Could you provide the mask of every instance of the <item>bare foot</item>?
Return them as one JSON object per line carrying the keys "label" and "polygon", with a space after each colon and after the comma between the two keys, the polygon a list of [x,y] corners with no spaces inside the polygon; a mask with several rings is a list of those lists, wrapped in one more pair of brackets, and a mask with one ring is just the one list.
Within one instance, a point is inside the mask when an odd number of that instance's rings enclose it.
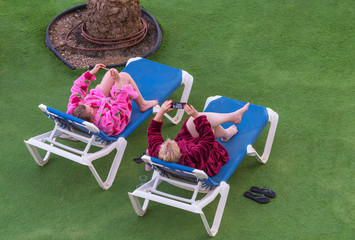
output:
{"label": "bare foot", "polygon": [[142,106],[139,106],[141,112],[144,112],[153,107],[157,105],[158,104],[158,100],[148,100],[150,101],[145,101],[140,105]]}
{"label": "bare foot", "polygon": [[145,171],[151,171],[153,169],[147,164],[145,164]]}
{"label": "bare foot", "polygon": [[241,121],[242,117],[247,110],[248,110],[250,104],[249,102],[247,103],[241,108],[234,112],[235,114],[233,123],[234,122],[235,124],[239,124]]}
{"label": "bare foot", "polygon": [[237,134],[238,132],[238,130],[236,126],[234,125],[230,126],[229,128],[225,129],[226,133],[226,136],[221,138],[222,143],[223,142],[226,142],[230,140],[230,138]]}

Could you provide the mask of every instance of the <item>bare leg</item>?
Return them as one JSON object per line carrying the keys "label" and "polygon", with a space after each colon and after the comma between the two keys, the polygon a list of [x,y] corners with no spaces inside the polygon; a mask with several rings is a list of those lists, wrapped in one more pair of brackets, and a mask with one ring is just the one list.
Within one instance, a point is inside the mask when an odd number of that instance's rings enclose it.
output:
{"label": "bare leg", "polygon": [[[231,122],[237,125],[238,124],[240,123],[243,115],[248,109],[249,105],[249,103],[247,103],[241,108],[234,112],[228,113],[221,113],[207,112],[199,113],[199,115],[205,115],[210,123],[213,131],[214,131],[216,139],[217,138],[221,137],[225,140],[223,141],[228,141],[231,137],[237,133],[238,131],[235,125],[232,126],[227,129],[225,129],[219,125],[227,122]],[[192,136],[194,137],[198,137],[199,135],[197,131],[193,122],[194,118],[190,117],[187,122],[187,128]]]}
{"label": "bare leg", "polygon": [[127,85],[130,84],[136,91],[139,94],[137,98],[133,100],[138,104],[141,112],[143,112],[157,105],[159,101],[155,100],[150,100],[148,101],[144,99],[140,92],[138,87],[133,79],[128,73],[122,72],[119,75],[121,82],[121,87],[122,89],[123,85]]}
{"label": "bare leg", "polygon": [[221,126],[216,127],[214,130],[215,138],[221,138],[222,141],[225,142],[229,140],[232,137],[238,133],[238,130],[236,126],[234,125],[233,125],[226,129],[225,129]]}
{"label": "bare leg", "polygon": [[110,71],[107,71],[104,76],[100,84],[99,83],[99,87],[106,97],[108,97],[110,96],[110,92],[112,88],[112,87],[115,83],[115,79],[114,78],[111,74]]}

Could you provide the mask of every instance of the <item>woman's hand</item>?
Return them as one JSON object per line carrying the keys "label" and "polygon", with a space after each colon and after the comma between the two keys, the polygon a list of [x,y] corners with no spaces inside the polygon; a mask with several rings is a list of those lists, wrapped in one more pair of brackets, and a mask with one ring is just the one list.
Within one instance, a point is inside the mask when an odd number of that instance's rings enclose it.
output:
{"label": "woman's hand", "polygon": [[164,114],[172,110],[174,109],[172,108],[171,107],[173,101],[171,100],[166,100],[161,106],[159,112],[162,112]]}
{"label": "woman's hand", "polygon": [[91,75],[95,75],[99,70],[99,69],[103,67],[103,68],[107,67],[103,64],[96,64],[92,70],[90,72]]}
{"label": "woman's hand", "polygon": [[184,108],[185,112],[190,116],[194,118],[197,118],[199,115],[198,111],[191,105],[190,106],[186,104],[185,103]]}
{"label": "woman's hand", "polygon": [[168,100],[166,101],[161,105],[159,110],[155,117],[154,116],[154,120],[158,121],[162,121],[164,114],[174,109],[170,107],[172,106],[171,105],[173,101],[172,100]]}

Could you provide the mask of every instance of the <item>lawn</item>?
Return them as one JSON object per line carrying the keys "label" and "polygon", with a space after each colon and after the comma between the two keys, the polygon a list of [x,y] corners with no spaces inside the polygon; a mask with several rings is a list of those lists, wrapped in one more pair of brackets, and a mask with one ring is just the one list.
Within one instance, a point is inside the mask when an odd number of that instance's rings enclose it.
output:
{"label": "lawn", "polygon": [[[159,50],[148,59],[187,71],[195,77],[189,102],[202,111],[206,97],[220,95],[272,108],[279,114],[279,123],[270,159],[266,165],[261,165],[254,157],[245,157],[229,181],[230,191],[221,226],[215,239],[353,239],[355,232],[354,122],[355,68],[355,2],[351,0],[273,1],[260,0],[190,1],[141,0],[141,5],[155,17],[163,31],[163,40]],[[1,0],[0,23],[0,108],[1,112],[0,205],[0,239],[209,239],[198,215],[153,203],[144,217],[137,217],[126,194],[135,189],[141,175],[151,176],[152,172],[145,172],[143,166],[131,160],[143,153],[147,147],[146,134],[149,118],[129,136],[127,149],[113,185],[108,191],[102,190],[86,167],[56,156],[44,167],[38,166],[31,157],[23,141],[51,129],[53,123],[46,118],[37,107],[40,103],[65,111],[72,82],[88,69],[70,69],[45,47],[45,28],[55,16],[72,7],[85,3],[85,0],[43,0],[31,1],[17,0],[7,1]],[[277,193],[277,197],[264,206],[242,196],[252,186],[268,186]],[[163,135],[173,137],[180,130],[181,123],[177,126],[166,123]],[[104,173],[109,169],[111,158],[97,161],[97,168]],[[206,207],[207,216],[211,219],[217,204]],[[262,150],[262,138],[256,142],[256,147]]]}

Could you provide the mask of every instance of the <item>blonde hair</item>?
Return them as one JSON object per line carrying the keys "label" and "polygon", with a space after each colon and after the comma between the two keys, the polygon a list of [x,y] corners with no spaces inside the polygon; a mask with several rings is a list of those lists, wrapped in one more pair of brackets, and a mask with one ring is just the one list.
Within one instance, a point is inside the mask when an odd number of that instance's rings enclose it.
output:
{"label": "blonde hair", "polygon": [[168,139],[161,145],[158,155],[159,158],[166,162],[171,162],[175,163],[179,162],[181,155],[180,149],[176,142],[174,140]]}

